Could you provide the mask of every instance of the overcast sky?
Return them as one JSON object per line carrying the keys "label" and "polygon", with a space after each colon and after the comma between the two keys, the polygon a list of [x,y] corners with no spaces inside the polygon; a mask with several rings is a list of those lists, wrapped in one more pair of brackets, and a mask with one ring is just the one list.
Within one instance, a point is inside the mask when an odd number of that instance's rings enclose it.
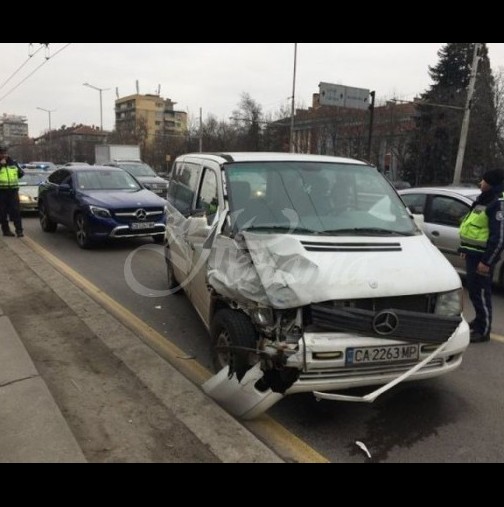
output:
{"label": "overcast sky", "polygon": [[[36,70],[45,60],[46,54],[43,49],[29,59],[29,43],[2,43],[0,47],[0,113],[24,115],[28,118],[30,136],[37,136],[48,127],[49,114],[36,108],[55,110],[51,115],[53,129],[76,123],[100,125],[99,92],[82,85],[87,82],[97,87],[111,90],[103,92],[104,129],[114,128],[114,103],[117,87],[121,97],[136,93],[136,79],[142,94],[155,93],[161,86],[161,96],[177,102],[176,108],[197,117],[202,106],[204,117],[212,113],[220,119],[228,119],[239,102],[242,93],[247,92],[262,106],[265,113],[273,112],[288,104],[292,91],[294,52],[294,43],[70,43],[49,43],[49,61]],[[317,92],[320,81],[377,91],[378,100],[396,98],[409,100],[426,89],[431,84],[427,67],[438,62],[437,52],[444,43],[298,43],[297,103],[310,106],[312,94]],[[504,67],[504,43],[488,43],[493,70]],[[40,47],[40,43],[33,43],[34,51]],[[26,61],[26,65],[6,83]],[[31,73],[26,81],[14,88]]]}

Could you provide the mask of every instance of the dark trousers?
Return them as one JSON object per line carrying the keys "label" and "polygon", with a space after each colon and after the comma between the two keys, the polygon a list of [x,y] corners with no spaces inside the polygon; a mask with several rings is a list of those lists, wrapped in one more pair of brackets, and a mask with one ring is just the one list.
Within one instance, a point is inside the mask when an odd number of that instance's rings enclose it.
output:
{"label": "dark trousers", "polygon": [[466,269],[467,273],[466,282],[467,289],[476,314],[476,318],[473,322],[472,328],[477,332],[485,336],[491,332],[492,322],[492,289],[493,269],[488,276],[483,276],[477,273],[477,268],[482,259],[482,255],[476,254],[468,254],[466,257]]}
{"label": "dark trousers", "polygon": [[17,189],[11,189],[7,190],[0,190],[0,222],[3,234],[10,230],[9,223],[9,218],[14,224],[16,232],[19,233],[23,232],[23,229],[19,201],[19,194]]}

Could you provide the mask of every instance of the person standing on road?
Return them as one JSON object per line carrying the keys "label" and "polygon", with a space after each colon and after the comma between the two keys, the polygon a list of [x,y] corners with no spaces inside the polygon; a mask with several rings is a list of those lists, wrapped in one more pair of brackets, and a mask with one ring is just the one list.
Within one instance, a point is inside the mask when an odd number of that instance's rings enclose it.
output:
{"label": "person standing on road", "polygon": [[9,225],[9,218],[13,221],[17,237],[24,237],[19,201],[19,179],[23,177],[24,173],[17,163],[9,157],[5,147],[0,147],[0,222],[2,230],[4,236],[14,236]]}
{"label": "person standing on road", "polygon": [[486,172],[483,176],[480,186],[482,192],[461,224],[460,231],[461,244],[460,251],[462,256],[466,261],[466,283],[471,301],[474,307],[476,315],[475,319],[470,323],[472,343],[489,342],[492,324],[492,282],[495,265],[499,260],[504,247],[504,170],[497,169]]}

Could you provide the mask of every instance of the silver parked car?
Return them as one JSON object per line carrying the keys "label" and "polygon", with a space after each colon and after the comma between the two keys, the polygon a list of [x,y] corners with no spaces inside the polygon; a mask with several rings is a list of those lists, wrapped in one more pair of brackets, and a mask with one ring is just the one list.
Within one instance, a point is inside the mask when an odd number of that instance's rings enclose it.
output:
{"label": "silver parked car", "polygon": [[[460,274],[465,276],[465,261],[459,256],[458,249],[460,245],[459,232],[460,223],[469,211],[473,203],[481,193],[477,187],[425,187],[400,190],[399,194],[412,213],[424,215],[424,231],[434,245],[438,247]],[[494,278],[494,283],[504,286],[504,265],[501,260],[495,269]]]}
{"label": "silver parked car", "polygon": [[38,211],[38,190],[40,185],[47,180],[47,178],[51,173],[41,170],[35,171],[29,170],[25,170],[25,173],[23,177],[19,182],[19,194],[20,210],[23,212],[34,212]]}

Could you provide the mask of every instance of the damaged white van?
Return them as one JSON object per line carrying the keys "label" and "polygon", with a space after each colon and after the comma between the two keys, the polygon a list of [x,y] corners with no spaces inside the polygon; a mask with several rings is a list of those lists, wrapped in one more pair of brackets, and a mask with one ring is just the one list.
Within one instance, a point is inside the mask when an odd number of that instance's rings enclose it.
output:
{"label": "damaged white van", "polygon": [[[462,315],[462,288],[459,276],[418,227],[389,182],[373,167],[355,160],[309,155],[261,153],[188,154],[175,160],[169,185],[166,254],[169,289],[184,290],[210,332],[213,361],[218,374],[205,385],[205,390],[234,414],[248,419],[257,416],[286,395],[311,391],[320,399],[370,402],[401,381],[431,378],[456,370],[469,343],[469,328]],[[381,386],[367,396],[357,397],[337,392],[362,386]]]}

